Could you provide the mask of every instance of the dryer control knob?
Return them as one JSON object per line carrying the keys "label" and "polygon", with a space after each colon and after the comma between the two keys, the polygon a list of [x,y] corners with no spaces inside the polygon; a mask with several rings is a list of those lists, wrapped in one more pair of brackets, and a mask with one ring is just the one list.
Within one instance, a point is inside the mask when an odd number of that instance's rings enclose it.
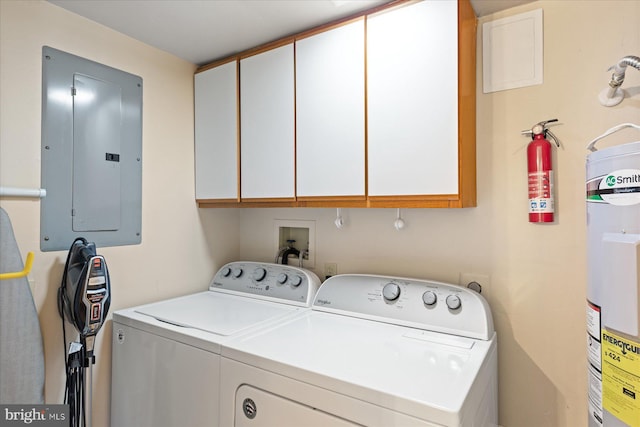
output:
{"label": "dryer control knob", "polygon": [[455,294],[450,294],[452,295],[447,296],[446,301],[448,308],[452,310],[456,310],[460,308],[462,304],[461,305],[461,300],[459,296]]}
{"label": "dryer control knob", "polygon": [[388,283],[384,286],[382,291],[384,299],[388,301],[393,301],[397,299],[400,295],[401,291],[399,286],[395,283],[392,282]]}
{"label": "dryer control knob", "polygon": [[228,277],[231,273],[231,269],[229,267],[225,267],[222,271],[221,273],[223,277]]}
{"label": "dryer control knob", "polygon": [[277,278],[278,283],[282,284],[286,283],[286,282],[288,278],[287,274],[283,273],[280,273]]}
{"label": "dryer control knob", "polygon": [[423,294],[422,298],[425,305],[430,306],[434,305],[437,301],[437,296],[435,292],[433,291],[427,291]]}
{"label": "dryer control knob", "polygon": [[243,275],[243,270],[240,268],[234,268],[232,272],[233,277],[238,278]]}
{"label": "dryer control knob", "polygon": [[302,282],[302,277],[301,277],[297,275],[293,277],[292,277],[291,281],[291,285],[295,287],[298,287]]}
{"label": "dryer control knob", "polygon": [[252,276],[255,281],[261,281],[265,278],[266,274],[266,270],[263,268],[260,267],[255,269]]}

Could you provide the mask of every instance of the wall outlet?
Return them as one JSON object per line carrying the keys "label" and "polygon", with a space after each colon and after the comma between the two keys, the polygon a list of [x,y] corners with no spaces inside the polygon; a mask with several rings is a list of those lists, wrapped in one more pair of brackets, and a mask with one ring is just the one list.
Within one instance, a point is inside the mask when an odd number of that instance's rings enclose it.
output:
{"label": "wall outlet", "polygon": [[337,275],[337,263],[325,263],[324,266],[324,271],[325,279],[330,277],[333,276]]}
{"label": "wall outlet", "polygon": [[486,299],[488,299],[490,294],[490,276],[482,274],[474,273],[460,273],[459,278],[459,284],[464,287],[467,287],[469,283],[474,282],[478,283],[481,287],[481,295]]}

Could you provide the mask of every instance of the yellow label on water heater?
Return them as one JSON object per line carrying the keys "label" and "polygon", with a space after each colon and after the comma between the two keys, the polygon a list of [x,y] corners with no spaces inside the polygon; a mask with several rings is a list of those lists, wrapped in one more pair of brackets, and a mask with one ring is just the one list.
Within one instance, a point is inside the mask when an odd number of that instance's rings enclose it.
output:
{"label": "yellow label on water heater", "polygon": [[612,414],[625,423],[631,426],[640,426],[640,343],[620,336],[603,328],[601,335],[602,359],[602,396],[604,409]]}

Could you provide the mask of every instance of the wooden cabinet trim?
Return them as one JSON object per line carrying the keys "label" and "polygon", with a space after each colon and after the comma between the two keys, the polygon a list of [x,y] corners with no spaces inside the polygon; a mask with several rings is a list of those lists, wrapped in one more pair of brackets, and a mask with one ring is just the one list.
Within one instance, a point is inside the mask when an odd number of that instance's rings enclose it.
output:
{"label": "wooden cabinet trim", "polygon": [[195,71],[195,74],[197,74],[208,70],[220,66],[224,65],[230,62],[237,61],[239,57],[235,56],[232,56],[201,66]]}
{"label": "wooden cabinet trim", "polygon": [[366,15],[361,15],[351,18],[346,18],[340,21],[334,21],[330,23],[319,26],[295,35],[295,41],[299,41],[313,36],[319,34],[353,23],[358,21],[365,20]]}
{"label": "wooden cabinet trim", "polygon": [[278,40],[261,45],[243,52],[237,55],[238,59],[242,60],[258,54],[273,50],[286,45],[290,44],[294,44],[295,40],[295,36],[289,36]]}
{"label": "wooden cabinet trim", "polygon": [[241,178],[242,174],[241,165],[241,117],[240,94],[240,59],[235,57],[236,69],[236,111],[237,119],[236,123],[237,129],[236,151],[237,173],[237,189],[236,194],[237,202],[240,202],[241,194]]}
{"label": "wooden cabinet trim", "polygon": [[463,208],[461,201],[453,194],[449,200],[433,196],[422,198],[411,196],[404,197],[374,198],[366,199],[348,198],[291,200],[269,199],[246,199],[239,202],[234,199],[223,200],[221,199],[197,199],[198,208],[315,208]]}
{"label": "wooden cabinet trim", "polygon": [[477,207],[476,154],[476,35],[477,20],[469,0],[458,1],[458,133],[459,165],[458,169],[459,179],[459,190],[461,207]]}

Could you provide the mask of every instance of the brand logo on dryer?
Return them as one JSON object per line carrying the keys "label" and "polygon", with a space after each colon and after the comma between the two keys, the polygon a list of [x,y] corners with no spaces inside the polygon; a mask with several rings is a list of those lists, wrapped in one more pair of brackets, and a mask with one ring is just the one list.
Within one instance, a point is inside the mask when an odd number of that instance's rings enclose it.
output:
{"label": "brand logo on dryer", "polygon": [[330,305],[332,304],[331,301],[324,299],[318,299],[316,302],[316,304],[321,305]]}
{"label": "brand logo on dryer", "polygon": [[248,398],[246,398],[243,402],[242,408],[244,413],[247,418],[252,419],[256,417],[257,413],[257,407],[255,403],[252,399]]}

